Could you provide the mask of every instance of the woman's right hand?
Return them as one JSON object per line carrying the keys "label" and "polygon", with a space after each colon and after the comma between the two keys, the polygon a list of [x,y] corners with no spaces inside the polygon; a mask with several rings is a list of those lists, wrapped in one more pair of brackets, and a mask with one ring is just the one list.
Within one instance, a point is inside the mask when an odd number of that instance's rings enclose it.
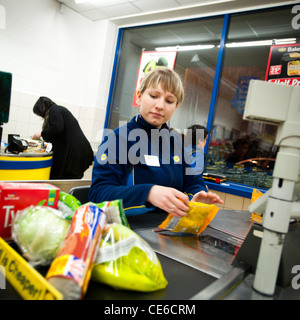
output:
{"label": "woman's right hand", "polygon": [[177,217],[186,216],[189,209],[188,205],[189,201],[189,197],[185,194],[173,188],[155,185],[150,189],[147,200],[149,202],[153,205]]}
{"label": "woman's right hand", "polygon": [[34,140],[39,140],[41,137],[41,132],[38,132],[34,133],[34,134],[32,138]]}

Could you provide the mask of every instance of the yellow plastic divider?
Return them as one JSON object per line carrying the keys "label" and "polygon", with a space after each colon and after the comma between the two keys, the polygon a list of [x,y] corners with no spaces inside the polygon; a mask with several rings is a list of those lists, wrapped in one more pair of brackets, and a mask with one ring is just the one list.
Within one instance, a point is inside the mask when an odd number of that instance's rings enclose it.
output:
{"label": "yellow plastic divider", "polygon": [[3,266],[5,268],[0,268],[0,272],[5,271],[5,277],[16,290],[24,300],[63,300],[63,295],[54,287],[35,269],[20,255],[7,243],[0,237],[0,266]]}
{"label": "yellow plastic divider", "polygon": [[[24,157],[17,155],[0,155],[0,174],[1,180],[5,181],[28,180],[49,180],[51,168],[51,164],[48,165],[48,162],[52,159],[52,155],[48,156],[36,154],[33,156],[24,156]],[[43,164],[42,168],[35,164],[41,163]],[[17,163],[17,168],[12,167],[12,163],[16,165]],[[26,165],[31,164],[32,168],[28,168]]]}
{"label": "yellow plastic divider", "polygon": [[0,174],[2,182],[3,181],[9,181],[30,180],[49,180],[51,167],[47,167],[49,168],[34,169],[20,170],[0,170]]}

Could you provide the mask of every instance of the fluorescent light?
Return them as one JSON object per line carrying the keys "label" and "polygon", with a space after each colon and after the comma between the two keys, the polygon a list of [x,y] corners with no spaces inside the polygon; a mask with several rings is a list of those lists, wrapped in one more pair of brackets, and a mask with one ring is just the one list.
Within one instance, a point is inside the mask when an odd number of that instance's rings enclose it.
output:
{"label": "fluorescent light", "polygon": [[177,45],[179,46],[175,46],[159,47],[155,48],[156,51],[186,51],[197,50],[201,50],[210,49],[215,47],[215,45],[197,45],[181,46]]}
{"label": "fluorescent light", "polygon": [[260,46],[273,45],[273,41],[275,45],[286,44],[291,44],[296,43],[296,38],[286,38],[288,39],[284,39],[266,40],[253,41],[245,42],[236,42],[228,43],[227,42],[226,47],[243,47],[256,46]]}
{"label": "fluorescent light", "polygon": [[296,38],[288,38],[286,39],[280,39],[276,40],[275,38],[275,43],[278,44],[292,44],[296,43]]}
{"label": "fluorescent light", "polygon": [[[227,43],[225,46],[229,48],[240,47],[265,46],[268,45],[270,46],[274,44],[278,45],[283,44],[292,44],[296,43],[296,38],[287,38],[285,39],[280,39],[262,40],[243,42],[237,42]],[[201,50],[210,49],[215,47],[215,45],[211,45],[210,44],[206,45],[197,45],[179,46],[181,45],[174,46],[158,47],[154,49],[157,51],[182,51]]]}

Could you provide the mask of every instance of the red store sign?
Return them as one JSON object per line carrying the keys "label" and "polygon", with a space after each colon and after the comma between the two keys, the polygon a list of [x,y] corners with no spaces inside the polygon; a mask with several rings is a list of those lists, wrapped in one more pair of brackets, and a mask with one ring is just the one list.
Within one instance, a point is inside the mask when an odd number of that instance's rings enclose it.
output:
{"label": "red store sign", "polygon": [[271,82],[278,83],[282,83],[287,85],[300,86],[300,44],[295,44],[291,45],[277,45],[271,46],[265,80]]}

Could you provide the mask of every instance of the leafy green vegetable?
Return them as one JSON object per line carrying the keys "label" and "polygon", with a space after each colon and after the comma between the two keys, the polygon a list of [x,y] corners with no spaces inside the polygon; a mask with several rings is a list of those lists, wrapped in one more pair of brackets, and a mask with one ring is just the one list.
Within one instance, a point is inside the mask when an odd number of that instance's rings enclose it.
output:
{"label": "leafy green vegetable", "polygon": [[69,229],[70,221],[63,218],[60,211],[50,207],[44,206],[31,206],[19,212],[18,212],[13,222],[12,233],[13,238],[26,258],[33,264],[49,265],[56,255]]}

